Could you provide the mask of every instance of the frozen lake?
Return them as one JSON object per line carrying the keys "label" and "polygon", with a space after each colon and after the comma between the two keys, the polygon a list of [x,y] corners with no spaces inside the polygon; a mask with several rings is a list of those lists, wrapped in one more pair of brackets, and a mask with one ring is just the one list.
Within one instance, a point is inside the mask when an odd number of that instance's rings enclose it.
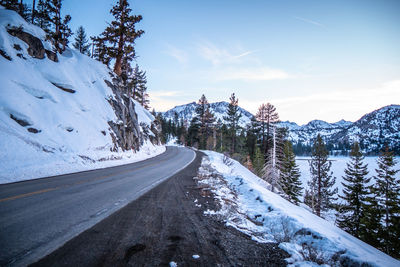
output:
{"label": "frozen lake", "polygon": [[[339,189],[339,194],[341,194],[343,187],[341,183],[343,181],[342,176],[344,176],[344,171],[347,165],[346,164],[351,159],[348,157],[328,157],[332,162],[331,171],[333,172],[333,176],[336,177],[336,185]],[[301,180],[305,189],[307,186],[307,182],[310,178],[309,163],[310,157],[296,157],[296,162],[300,168],[301,176]],[[376,156],[374,157],[365,157],[364,163],[367,163],[369,172],[368,177],[372,177],[372,176],[376,175],[375,169],[378,167],[377,162],[378,157]],[[396,157],[397,164],[395,168],[400,169],[399,160],[400,162],[400,157]],[[400,180],[400,171],[397,176]],[[371,179],[371,183],[375,180]]]}

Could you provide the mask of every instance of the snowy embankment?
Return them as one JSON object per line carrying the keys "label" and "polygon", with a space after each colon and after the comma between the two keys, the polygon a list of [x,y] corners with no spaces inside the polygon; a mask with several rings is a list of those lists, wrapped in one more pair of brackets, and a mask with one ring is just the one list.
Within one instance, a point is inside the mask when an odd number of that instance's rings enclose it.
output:
{"label": "snowy embankment", "polygon": [[[132,151],[109,152],[115,145],[112,139],[112,133],[108,121],[119,122],[108,100],[114,98],[113,93],[104,80],[111,80],[109,70],[99,62],[68,48],[61,54],[57,54],[57,62],[50,59],[51,44],[45,40],[45,33],[39,28],[26,22],[16,13],[0,6],[0,83],[0,184],[41,177],[106,167],[138,161],[165,152],[165,147],[152,145],[149,141],[145,141],[137,154]],[[10,29],[19,30],[38,38],[47,51],[42,58],[31,56],[30,45],[21,39],[9,33]],[[139,123],[150,124],[155,118],[136,102],[135,107]]]}
{"label": "snowy embankment", "polygon": [[280,196],[266,189],[268,184],[256,176],[238,162],[231,159],[224,158],[222,154],[205,150],[208,157],[204,157],[197,179],[204,186],[209,186],[222,207],[218,210],[214,211],[209,210],[204,213],[211,216],[218,216],[229,225],[247,234],[259,242],[278,242],[280,247],[285,250],[292,256],[286,261],[293,266],[306,266],[322,264],[337,265],[369,264],[373,266],[400,266],[400,261],[396,260],[338,228],[331,223],[311,213],[307,209],[295,205],[287,201]]}

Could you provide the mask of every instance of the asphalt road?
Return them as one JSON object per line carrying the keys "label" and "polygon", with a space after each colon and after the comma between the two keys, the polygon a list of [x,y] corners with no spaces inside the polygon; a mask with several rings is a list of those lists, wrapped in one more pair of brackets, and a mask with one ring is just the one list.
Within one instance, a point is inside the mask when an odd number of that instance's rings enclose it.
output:
{"label": "asphalt road", "polygon": [[31,263],[52,252],[66,242],[139,197],[189,164],[195,157],[195,153],[187,148],[167,147],[167,151],[159,156],[140,162],[116,167],[27,181],[4,185],[0,185],[0,266],[14,265],[19,266]]}
{"label": "asphalt road", "polygon": [[197,151],[198,156],[191,164],[148,192],[87,230],[67,242],[61,247],[29,267],[70,267],[91,267],[170,266],[170,262],[175,262],[179,267],[214,266],[255,266],[278,267],[287,265],[285,259],[290,256],[275,243],[260,243],[253,240],[248,236],[229,226],[217,216],[210,216],[203,214],[207,210],[216,210],[220,209],[219,203],[208,187],[196,180],[203,154]]}

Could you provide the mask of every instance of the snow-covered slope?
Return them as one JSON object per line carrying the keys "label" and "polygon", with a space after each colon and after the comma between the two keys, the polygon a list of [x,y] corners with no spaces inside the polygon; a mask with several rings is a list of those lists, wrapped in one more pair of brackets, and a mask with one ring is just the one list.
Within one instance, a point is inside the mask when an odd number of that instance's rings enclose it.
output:
{"label": "snow-covered slope", "polygon": [[210,188],[219,202],[221,208],[217,210],[209,210],[205,212],[206,215],[217,216],[227,224],[248,235],[258,242],[272,242],[279,243],[279,247],[287,251],[292,256],[286,260],[293,266],[319,266],[323,264],[330,266],[377,266],[388,267],[400,266],[400,262],[345,232],[327,221],[309,212],[306,208],[297,206],[287,201],[280,196],[266,189],[269,185],[235,160],[226,160],[222,154],[210,151],[206,151],[208,158],[204,158],[197,179],[203,188]]}
{"label": "snow-covered slope", "polygon": [[[162,114],[164,118],[170,120],[174,120],[175,114],[178,114],[178,118],[189,123],[196,114],[195,110],[197,106],[196,101],[188,104],[177,106],[167,111]],[[210,109],[217,121],[220,119],[223,123],[224,121],[223,117],[226,116],[226,113],[229,103],[223,101],[221,102],[210,103]],[[240,107],[239,108],[242,115],[239,121],[239,126],[245,127],[249,123],[254,116],[250,112]]]}
{"label": "snow-covered slope", "polygon": [[[117,152],[111,153],[111,149],[121,151],[115,141],[117,134],[110,129],[109,123],[120,123],[109,101],[117,97],[104,80],[111,80],[109,70],[102,64],[68,47],[63,54],[57,54],[58,62],[49,59],[52,53],[45,52],[43,59],[31,52],[32,48],[38,51],[51,50],[51,44],[45,41],[45,33],[39,28],[26,22],[16,13],[0,6],[0,82],[0,183],[8,182],[113,165],[148,157],[154,152],[162,152],[164,148],[154,146],[144,138],[145,146],[138,155],[131,152],[121,153]],[[154,119],[150,113],[135,102],[138,124],[149,126]],[[37,42],[28,43],[10,34],[10,30],[16,30]],[[121,159],[112,161],[107,159]]]}

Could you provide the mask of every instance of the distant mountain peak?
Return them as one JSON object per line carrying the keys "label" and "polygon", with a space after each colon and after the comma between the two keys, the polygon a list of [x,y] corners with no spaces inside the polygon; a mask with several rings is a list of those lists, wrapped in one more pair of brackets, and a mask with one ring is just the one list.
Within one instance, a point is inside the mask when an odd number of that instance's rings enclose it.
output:
{"label": "distant mountain peak", "polygon": [[[168,111],[161,113],[165,119],[169,119],[173,120],[176,112],[179,119],[185,121],[190,122],[195,115],[195,111],[197,104],[196,102],[192,102],[187,104],[176,106]],[[224,121],[223,117],[226,116],[226,111],[229,105],[229,103],[225,101],[221,101],[219,102],[215,102],[209,103],[211,112],[213,113],[217,121],[219,120]],[[242,114],[241,119],[240,117],[239,125],[245,128],[247,124],[251,122],[251,119],[255,116],[243,108],[239,107]]]}

